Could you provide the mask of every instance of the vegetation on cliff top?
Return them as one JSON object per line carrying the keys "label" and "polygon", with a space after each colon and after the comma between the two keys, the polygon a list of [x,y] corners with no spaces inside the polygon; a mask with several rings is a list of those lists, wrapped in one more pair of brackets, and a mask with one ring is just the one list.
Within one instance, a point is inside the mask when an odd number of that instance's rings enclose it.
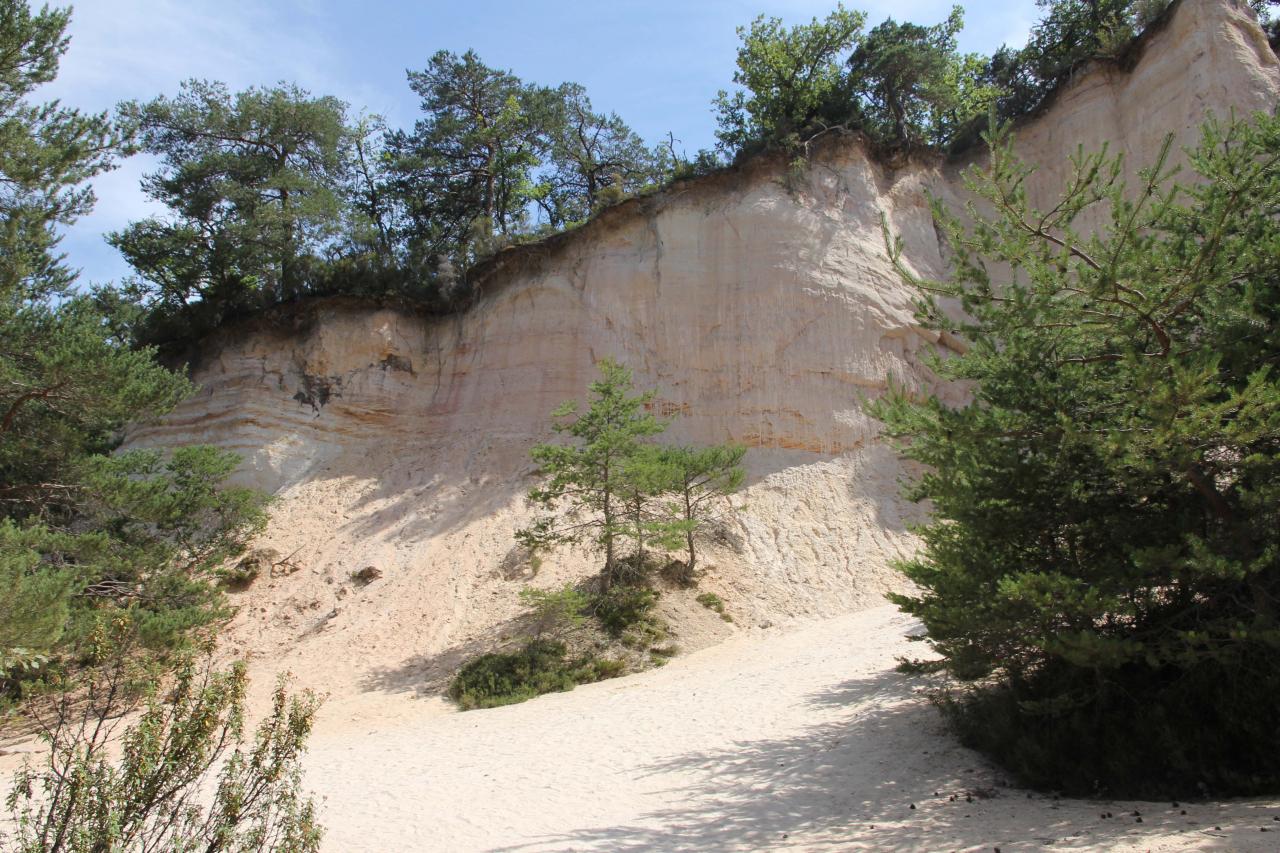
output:
{"label": "vegetation on cliff top", "polygon": [[421,116],[411,129],[387,128],[378,116],[354,115],[346,103],[287,84],[232,92],[217,82],[189,81],[173,96],[120,105],[117,125],[134,147],[158,157],[160,167],[142,186],[167,212],[132,224],[109,238],[137,272],[111,302],[134,320],[134,333],[142,342],[172,344],[198,338],[227,320],[310,295],[345,295],[401,301],[431,312],[448,312],[469,304],[475,295],[474,268],[502,248],[571,229],[612,203],[765,151],[780,152],[801,169],[813,140],[838,130],[866,134],[877,151],[954,150],[975,142],[992,109],[1002,121],[1032,112],[1086,63],[1121,55],[1169,3],[1160,0],[1042,0],[1044,15],[1023,48],[1003,47],[990,57],[958,51],[956,39],[964,18],[958,6],[941,22],[927,26],[888,20],[865,31],[865,15],[839,7],[825,18],[790,28],[763,16],[742,30],[732,90],[716,97],[719,149],[686,157],[671,140],[647,145],[616,114],[598,110],[580,84],[538,85],[484,62],[473,52],[438,51],[407,79],[421,103]]}

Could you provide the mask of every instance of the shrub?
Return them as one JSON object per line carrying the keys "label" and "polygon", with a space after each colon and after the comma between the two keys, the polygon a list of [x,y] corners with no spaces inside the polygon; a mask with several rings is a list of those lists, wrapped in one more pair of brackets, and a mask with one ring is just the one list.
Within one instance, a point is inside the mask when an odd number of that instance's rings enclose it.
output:
{"label": "shrub", "polygon": [[567,691],[579,684],[597,681],[618,676],[625,670],[623,661],[589,656],[575,660],[567,660],[567,647],[561,641],[533,640],[516,652],[485,654],[470,661],[462,667],[450,686],[449,695],[464,710],[495,707],[519,703],[546,693]]}
{"label": "shrub", "polygon": [[731,615],[726,612],[723,600],[717,594],[710,592],[706,592],[698,596],[696,601],[703,606],[717,613],[723,621],[732,623],[734,621]]}
{"label": "shrub", "polygon": [[[1271,213],[1280,194],[1280,120],[1260,112],[1252,122],[1207,122],[1200,147],[1186,154],[1193,174],[1177,186],[1167,162],[1172,135],[1137,187],[1124,188],[1122,162],[1105,153],[1075,155],[1063,195],[1047,213],[1033,209],[1024,190],[1029,167],[1014,159],[1006,130],[996,129],[986,169],[969,172],[968,189],[989,206],[963,223],[937,203],[934,214],[956,252],[951,281],[922,283],[921,324],[965,339],[964,352],[931,361],[942,378],[964,382],[972,398],[960,407],[894,389],[871,408],[907,457],[922,466],[909,497],[930,503],[934,521],[918,530],[924,547],[901,567],[915,587],[891,599],[923,622],[940,670],[972,687],[945,705],[968,741],[988,751],[1027,782],[1070,793],[1138,797],[1260,793],[1280,791],[1280,757],[1273,720],[1280,698],[1280,526],[1280,387],[1279,223]],[[964,309],[961,321],[944,298]]]}
{"label": "shrub", "polygon": [[619,638],[620,643],[626,647],[639,650],[650,649],[668,638],[668,628],[665,622],[652,616],[646,616],[625,629]]}
{"label": "shrub", "polygon": [[[123,656],[91,676],[76,697],[64,696],[37,721],[48,751],[41,767],[24,766],[16,775],[7,801],[13,835],[5,838],[5,849],[21,853],[76,853],[80,851],[211,850],[305,853],[318,850],[322,831],[316,823],[314,805],[302,790],[300,761],[319,701],[309,692],[289,696],[282,680],[274,692],[271,710],[250,738],[245,730],[245,669],[242,663],[218,672],[207,659],[201,666],[189,654],[179,661],[161,700],[158,681],[148,679],[145,707],[123,734],[119,758],[113,745],[116,721],[131,708],[135,666]],[[203,808],[201,792],[212,792],[211,806]]]}
{"label": "shrub", "polygon": [[658,593],[648,587],[629,585],[617,585],[597,594],[592,601],[592,609],[603,627],[615,636],[621,635],[624,631],[645,619],[656,604]]}
{"label": "shrub", "polygon": [[279,553],[270,548],[259,548],[251,551],[232,564],[217,569],[214,574],[223,585],[234,590],[244,590],[265,571],[269,572],[273,569],[280,557]]}
{"label": "shrub", "polygon": [[697,597],[696,601],[703,606],[716,612],[722,614],[724,613],[724,602],[719,596],[711,592],[705,592]]}
{"label": "shrub", "polygon": [[589,601],[586,595],[571,585],[567,584],[558,590],[545,590],[527,587],[520,592],[521,601],[532,610],[534,621],[534,637],[540,637],[545,634],[560,635],[568,631],[581,626],[584,620],[583,611],[587,608]]}
{"label": "shrub", "polygon": [[236,565],[222,568],[215,573],[221,583],[228,588],[235,591],[240,591],[248,588],[259,575],[259,570],[256,565],[241,563],[237,563]]}

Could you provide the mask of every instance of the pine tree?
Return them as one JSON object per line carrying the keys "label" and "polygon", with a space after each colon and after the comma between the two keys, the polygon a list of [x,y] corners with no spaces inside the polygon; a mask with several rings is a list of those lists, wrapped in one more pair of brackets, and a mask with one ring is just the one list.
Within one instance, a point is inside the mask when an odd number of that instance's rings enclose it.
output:
{"label": "pine tree", "polygon": [[608,357],[598,363],[600,378],[589,385],[591,397],[587,410],[579,415],[575,401],[566,402],[552,414],[560,420],[553,429],[576,440],[574,444],[537,444],[530,455],[550,477],[547,484],[528,493],[530,502],[546,511],[529,528],[519,531],[516,538],[530,548],[591,538],[604,551],[605,563],[602,576],[606,588],[614,582],[621,568],[617,540],[627,534],[628,520],[622,492],[628,463],[633,459],[643,440],[663,432],[667,425],[645,410],[654,393],[633,394],[631,371]]}
{"label": "pine tree", "polygon": [[664,460],[669,470],[671,497],[668,501],[668,514],[675,531],[683,538],[687,556],[684,572],[689,581],[693,579],[697,564],[696,537],[705,527],[714,522],[731,506],[726,499],[741,487],[745,479],[745,472],[741,465],[746,453],[746,447],[728,445],[702,447],[687,446],[663,448]]}
{"label": "pine tree", "polygon": [[237,458],[210,448],[187,448],[164,457],[154,453],[109,454],[118,447],[124,425],[152,419],[168,411],[193,389],[186,377],[159,364],[152,349],[137,347],[132,325],[136,307],[119,291],[91,293],[74,288],[75,276],[56,252],[60,229],[90,209],[94,197],[84,181],[112,165],[120,139],[104,116],[86,116],[53,103],[30,103],[28,97],[39,84],[53,80],[67,43],[68,12],[44,8],[33,14],[24,1],[0,0],[0,208],[6,215],[0,234],[0,555],[0,694],[17,695],[37,665],[76,666],[94,620],[106,613],[122,613],[136,625],[139,646],[169,651],[194,629],[224,613],[210,573],[217,562],[238,550],[262,522],[262,498],[246,490],[223,488]]}
{"label": "pine tree", "polygon": [[121,104],[121,115],[134,129],[143,150],[160,158],[161,168],[143,181],[145,193],[171,210],[171,216],[138,221],[108,238],[137,272],[155,317],[152,324],[173,323],[169,337],[203,332],[235,313],[300,296],[316,287],[325,253],[344,228],[345,189],[355,133],[346,124],[346,105],[334,97],[315,97],[293,85],[249,89],[233,94],[223,84],[195,80],[184,82],[177,97]]}
{"label": "pine tree", "polygon": [[[923,323],[967,340],[966,352],[932,363],[942,377],[970,384],[974,399],[958,409],[897,391],[874,408],[907,457],[928,467],[909,495],[932,503],[935,520],[920,531],[925,548],[902,567],[920,592],[894,597],[902,609],[921,618],[940,660],[930,665],[977,685],[948,704],[964,736],[1033,784],[1084,793],[1102,789],[1129,795],[1280,790],[1280,753],[1275,748],[1274,710],[1280,697],[1280,396],[1280,120],[1259,114],[1252,122],[1208,122],[1200,146],[1188,155],[1191,177],[1175,185],[1165,152],[1127,188],[1117,156],[1079,153],[1061,199],[1047,210],[1032,207],[1026,189],[1027,168],[1011,155],[1007,134],[994,134],[989,168],[969,173],[969,187],[986,207],[970,206],[968,226],[936,204],[935,213],[957,255],[951,281],[921,282]],[[958,300],[963,316],[945,310],[944,296]],[[1004,267],[1013,274],[996,282],[988,271]],[[1082,230],[1085,215],[1102,226]]]}
{"label": "pine tree", "polygon": [[0,300],[9,309],[14,303],[65,293],[75,275],[56,252],[60,238],[58,229],[91,210],[95,197],[85,181],[112,167],[120,138],[104,114],[87,115],[54,102],[32,104],[27,98],[39,85],[53,81],[68,43],[69,10],[44,8],[33,14],[26,0],[0,0],[0,179]]}
{"label": "pine tree", "polygon": [[674,518],[666,513],[660,499],[676,482],[677,472],[661,446],[642,444],[626,457],[619,469],[618,497],[624,512],[620,535],[634,544],[634,550],[630,558],[634,574],[638,576],[644,573],[648,565],[648,547],[666,548],[679,539],[680,529]]}
{"label": "pine tree", "polygon": [[738,52],[733,82],[742,88],[732,94],[721,90],[714,102],[719,128],[716,133],[721,148],[734,154],[766,143],[794,149],[803,137],[850,118],[849,95],[842,67],[850,49],[861,40],[865,15],[839,6],[824,19],[786,29],[780,19],[760,16],[749,26],[736,30],[742,42]]}

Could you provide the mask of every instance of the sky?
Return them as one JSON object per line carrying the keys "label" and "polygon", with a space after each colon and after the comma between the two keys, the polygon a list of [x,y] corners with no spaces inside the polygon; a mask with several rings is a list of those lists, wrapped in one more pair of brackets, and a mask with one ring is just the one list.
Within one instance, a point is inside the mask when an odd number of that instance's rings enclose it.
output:
{"label": "sky", "polygon": [[[57,79],[36,94],[90,111],[112,109],[120,101],[175,94],[181,81],[193,78],[225,81],[233,90],[291,80],[316,95],[337,95],[359,111],[383,115],[391,127],[411,127],[419,105],[406,85],[405,70],[422,68],[436,50],[476,50],[487,65],[509,69],[526,81],[550,86],[571,80],[585,86],[596,110],[616,112],[652,145],[673,133],[678,147],[692,153],[715,144],[711,102],[718,90],[731,88],[739,27],[762,13],[796,25],[832,11],[833,0],[448,0],[74,0],[70,47]],[[138,155],[95,181],[97,209],[70,229],[61,245],[84,282],[104,283],[124,277],[130,270],[102,235],[160,211],[139,190],[139,180],[156,164]],[[961,50],[989,52],[1005,43],[1021,45],[1036,17],[1035,0],[974,0],[966,4],[966,27],[960,37]],[[930,25],[945,19],[953,0],[855,0],[845,5],[867,11],[868,28],[888,17]]]}

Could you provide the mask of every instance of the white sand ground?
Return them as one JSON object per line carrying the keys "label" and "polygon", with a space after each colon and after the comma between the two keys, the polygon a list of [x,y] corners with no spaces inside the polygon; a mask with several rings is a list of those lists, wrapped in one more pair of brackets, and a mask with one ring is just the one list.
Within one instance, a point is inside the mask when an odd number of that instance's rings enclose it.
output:
{"label": "white sand ground", "polygon": [[664,668],[501,709],[456,713],[438,699],[410,700],[388,696],[382,714],[357,718],[329,712],[316,732],[307,762],[308,783],[321,799],[329,851],[810,850],[1126,850],[1280,850],[1280,801],[1168,804],[1054,799],[1003,786],[1001,774],[949,738],[912,680],[893,671],[895,656],[914,650],[904,638],[914,624],[891,607],[880,607],[770,636],[743,636],[675,660]]}

